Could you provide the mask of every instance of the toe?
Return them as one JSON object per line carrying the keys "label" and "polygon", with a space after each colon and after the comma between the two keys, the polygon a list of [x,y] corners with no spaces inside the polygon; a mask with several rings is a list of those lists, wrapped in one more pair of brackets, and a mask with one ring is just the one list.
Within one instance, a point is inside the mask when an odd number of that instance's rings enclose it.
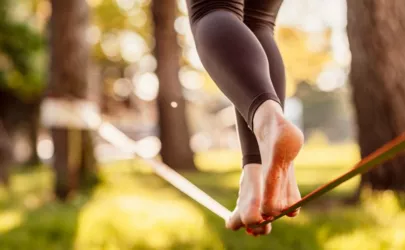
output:
{"label": "toe", "polygon": [[299,207],[298,209],[286,215],[289,217],[296,217],[299,213],[300,211]]}
{"label": "toe", "polygon": [[240,229],[240,228],[244,226],[241,219],[240,214],[238,210],[238,208],[236,208],[232,213],[232,214],[228,220],[227,220],[226,224],[226,228],[230,229],[235,231]]}
{"label": "toe", "polygon": [[256,225],[263,221],[263,219],[260,212],[259,211],[259,207],[257,206],[252,206],[251,208],[246,210],[245,212],[241,212],[241,219],[242,223],[248,227],[251,225]]}
{"label": "toe", "polygon": [[286,199],[287,194],[284,189],[284,193],[283,197],[277,196],[270,198],[272,199],[268,201],[261,206],[261,210],[260,211],[263,218],[273,218],[277,216],[282,213],[283,209],[286,208],[287,204]]}
{"label": "toe", "polygon": [[271,224],[269,223],[265,225],[260,227],[252,228],[248,228],[247,231],[248,233],[253,235],[255,236],[262,235],[266,235],[270,233],[271,231]]}
{"label": "toe", "polygon": [[265,225],[264,228],[263,235],[271,234],[270,233],[272,229],[272,227],[271,223],[269,223]]}

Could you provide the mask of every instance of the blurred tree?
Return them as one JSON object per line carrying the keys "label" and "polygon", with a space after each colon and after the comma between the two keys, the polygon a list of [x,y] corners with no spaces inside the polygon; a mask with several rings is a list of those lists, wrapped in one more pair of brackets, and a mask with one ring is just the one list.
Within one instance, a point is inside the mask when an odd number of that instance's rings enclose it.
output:
{"label": "blurred tree", "polygon": [[[34,165],[39,164],[39,158],[36,152],[37,135],[39,124],[38,120],[39,114],[39,106],[41,94],[44,87],[44,49],[42,37],[28,24],[14,18],[15,13],[11,7],[17,3],[7,0],[0,0],[0,105],[0,120],[2,120],[4,132],[3,135],[8,134],[7,139],[18,129],[23,128],[27,131],[29,138],[28,142],[31,147],[31,156],[27,164]],[[2,149],[11,152],[10,149],[5,149],[4,145],[11,145],[11,142],[4,142]],[[7,155],[12,158],[12,153]],[[6,140],[5,136],[2,140]]]}
{"label": "blurred tree", "polygon": [[[67,1],[51,0],[52,11],[50,25],[50,79],[48,93],[49,97],[70,99],[73,101],[80,99],[86,99],[87,95],[89,59],[89,48],[86,38],[88,23],[88,8],[86,0],[73,0]],[[62,128],[52,128],[52,135],[55,150],[54,157],[54,168],[56,172],[56,176],[55,191],[58,198],[65,199],[69,193],[80,187],[85,187],[92,186],[97,179],[96,174],[96,164],[93,149],[93,142],[89,131],[85,130]]]}
{"label": "blurred tree", "polygon": [[344,128],[341,127],[342,120],[349,119],[348,114],[348,110],[341,106],[344,101],[342,98],[342,90],[337,90],[328,92],[324,92],[318,89],[317,87],[306,82],[297,83],[297,91],[295,95],[297,97],[302,101],[303,107],[303,130],[306,140],[310,137],[311,133],[320,129],[325,133],[330,142],[336,142],[343,141],[348,138],[348,131],[344,131]]}
{"label": "blurred tree", "polygon": [[[405,1],[401,0],[380,1],[376,0],[348,0],[348,35],[352,57],[350,80],[353,93],[353,100],[355,108],[358,127],[358,140],[361,151],[361,156],[365,157],[387,142],[405,131],[405,86],[404,82],[405,76],[405,44],[403,40],[405,36]],[[405,157],[399,157],[363,175],[361,182],[361,187],[368,186],[375,190],[384,190],[388,189],[405,191]]]}
{"label": "blurred tree", "polygon": [[41,94],[44,87],[43,76],[43,50],[41,50],[43,45],[42,37],[29,26],[25,23],[21,23],[14,20],[9,13],[10,4],[8,0],[0,0],[0,86],[1,88],[10,90],[12,94],[25,101],[29,101],[37,98]]}
{"label": "blurred tree", "polygon": [[89,40],[92,45],[92,54],[101,71],[102,78],[102,110],[112,116],[116,115],[118,108],[126,107],[133,111],[137,108],[134,102],[130,102],[134,94],[132,91],[126,96],[119,96],[115,90],[117,80],[123,78],[130,82],[135,75],[139,76],[143,74],[140,65],[141,58],[150,53],[150,49],[152,42],[151,18],[149,16],[150,5],[148,1],[143,1],[89,0],[92,11],[91,25],[89,31]]}
{"label": "blurred tree", "polygon": [[5,129],[2,121],[0,118],[0,183],[2,183],[6,185],[8,185],[9,179],[9,173],[8,175],[11,159],[11,149],[10,140],[6,130]]}
{"label": "blurred tree", "polygon": [[196,170],[193,158],[193,153],[190,146],[190,134],[185,113],[185,100],[182,93],[182,88],[178,76],[180,60],[180,49],[177,40],[177,34],[174,28],[174,24],[177,14],[177,2],[174,0],[154,0],[152,3],[152,11],[154,23],[155,45],[155,54],[157,61],[157,74],[159,81],[158,105],[160,124],[160,137],[162,144],[161,154],[163,161],[171,167],[176,169],[187,170]]}

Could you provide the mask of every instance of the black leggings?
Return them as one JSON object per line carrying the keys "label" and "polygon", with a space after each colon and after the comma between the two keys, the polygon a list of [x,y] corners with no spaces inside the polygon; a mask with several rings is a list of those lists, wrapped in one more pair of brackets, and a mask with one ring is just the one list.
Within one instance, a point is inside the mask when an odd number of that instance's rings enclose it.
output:
{"label": "black leggings", "polygon": [[243,165],[251,163],[261,163],[259,147],[253,132],[253,116],[258,107],[267,100],[279,102],[283,107],[285,98],[285,74],[284,65],[279,51],[273,37],[276,16],[283,0],[187,0],[191,26],[199,57],[210,76],[222,91],[230,100],[235,105],[238,131],[243,157]]}

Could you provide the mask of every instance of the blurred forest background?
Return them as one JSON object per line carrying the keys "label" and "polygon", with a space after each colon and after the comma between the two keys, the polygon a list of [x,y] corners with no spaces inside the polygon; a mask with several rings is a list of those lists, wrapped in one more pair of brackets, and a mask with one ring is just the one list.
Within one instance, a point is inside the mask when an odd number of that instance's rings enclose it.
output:
{"label": "blurred forest background", "polygon": [[[0,0],[0,180],[0,249],[281,249],[405,249],[405,203],[401,193],[405,188],[404,158],[400,157],[344,184],[303,210],[297,219],[283,219],[273,224],[273,232],[270,236],[257,238],[225,230],[223,221],[154,175],[142,158],[158,158],[176,170],[231,210],[235,204],[241,165],[241,158],[232,105],[206,73],[198,57],[191,34],[184,0]],[[287,87],[286,116],[303,130],[306,140],[304,149],[296,161],[297,177],[303,195],[347,170],[359,160],[405,131],[405,83],[405,46],[399,37],[405,36],[405,4],[400,0],[384,1],[370,0],[285,0],[280,12],[275,35],[286,65]],[[57,121],[68,115],[61,112],[51,112],[46,104],[50,100],[75,101],[80,100],[95,104],[103,120],[110,122],[136,142],[139,148],[136,156],[120,151],[89,128],[69,126],[46,126],[46,121]]]}

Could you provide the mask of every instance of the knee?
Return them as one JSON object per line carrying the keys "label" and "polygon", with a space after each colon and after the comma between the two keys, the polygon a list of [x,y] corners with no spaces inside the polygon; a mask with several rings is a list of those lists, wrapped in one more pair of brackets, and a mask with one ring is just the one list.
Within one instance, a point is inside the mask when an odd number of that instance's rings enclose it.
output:
{"label": "knee", "polygon": [[274,32],[275,23],[279,10],[284,0],[265,0],[261,1],[249,0],[245,0],[244,19],[244,23],[251,29],[255,29],[263,27],[269,28]]}
{"label": "knee", "polygon": [[245,9],[244,12],[244,23],[252,30],[265,27],[266,28],[270,28],[273,32],[275,27],[276,15],[272,13],[267,13],[263,12],[253,9]]}
{"label": "knee", "polygon": [[243,21],[243,0],[204,0],[200,1],[195,1],[195,3],[190,4],[189,10],[190,12],[189,14],[191,22],[191,25],[194,25],[200,20],[204,17],[209,15],[218,11],[226,11],[232,14],[237,17],[241,21]]}

